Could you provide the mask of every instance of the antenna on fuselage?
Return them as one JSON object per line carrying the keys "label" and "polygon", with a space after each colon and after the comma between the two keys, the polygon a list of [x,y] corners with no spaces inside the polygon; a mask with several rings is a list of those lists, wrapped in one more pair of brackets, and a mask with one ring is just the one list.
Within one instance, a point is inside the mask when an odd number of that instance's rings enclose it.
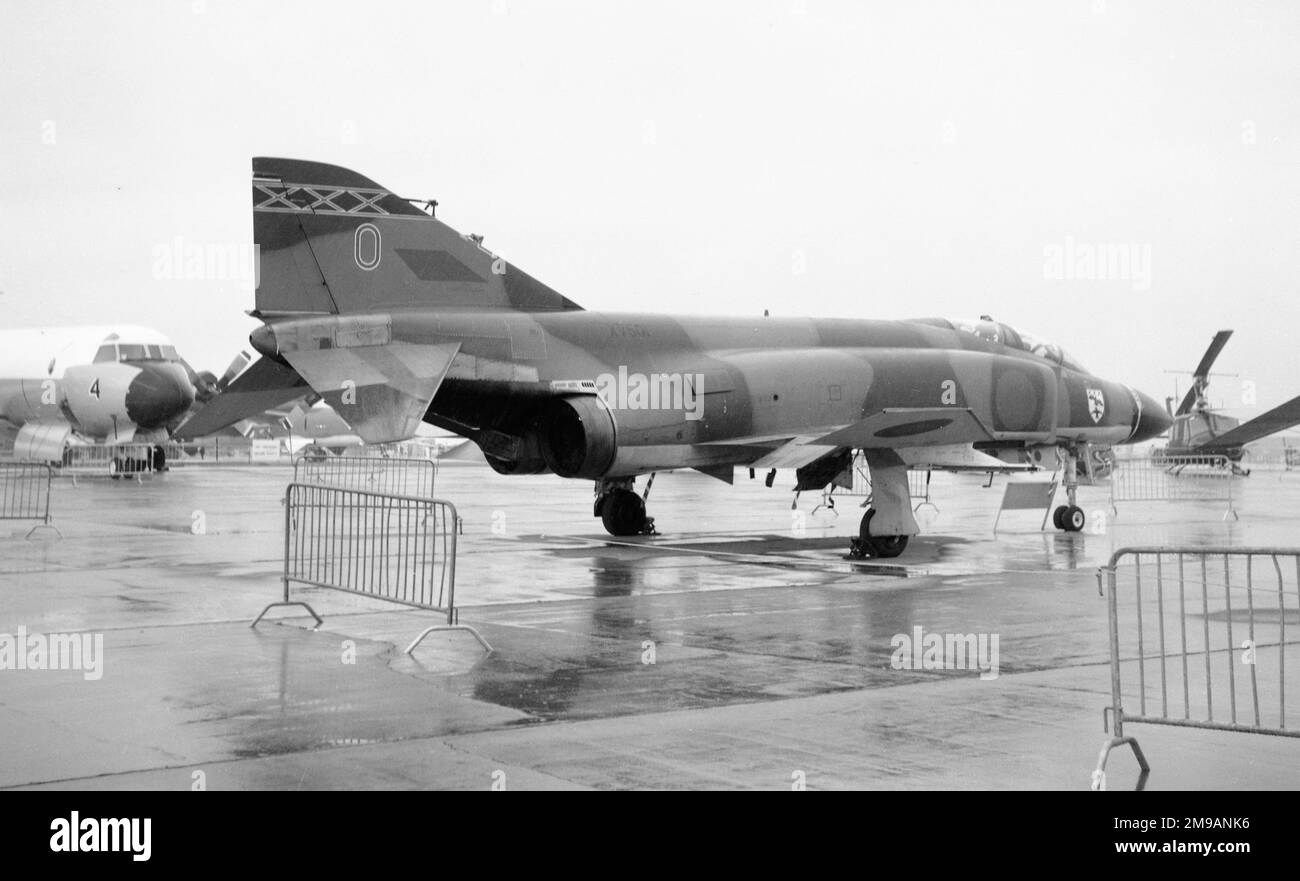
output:
{"label": "antenna on fuselage", "polygon": [[423,199],[405,198],[404,201],[425,211],[431,217],[436,217],[436,208],[439,204],[437,200],[433,199]]}

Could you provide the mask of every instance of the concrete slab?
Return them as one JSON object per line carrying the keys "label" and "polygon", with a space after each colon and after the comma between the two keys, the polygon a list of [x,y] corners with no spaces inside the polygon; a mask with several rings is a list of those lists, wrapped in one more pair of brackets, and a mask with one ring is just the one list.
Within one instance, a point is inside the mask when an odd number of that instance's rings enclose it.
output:
{"label": "concrete slab", "polygon": [[[1105,602],[1098,596],[1095,570],[1118,547],[1134,544],[1294,544],[1300,522],[1300,475],[1260,472],[1239,483],[1239,521],[1224,521],[1218,503],[1133,503],[1112,514],[1101,489],[1080,490],[1092,527],[1077,535],[1038,532],[1041,514],[1012,512],[991,532],[1002,483],[936,474],[923,534],[898,560],[859,565],[844,558],[861,499],[841,498],[832,511],[807,494],[792,512],[790,492],[740,478],[733,488],[695,473],[659,475],[648,505],[663,535],[613,541],[591,516],[590,485],[547,477],[510,478],[465,464],[440,470],[438,495],[455,501],[464,520],[457,577],[461,621],[479,629],[496,650],[486,657],[466,633],[437,633],[410,658],[400,651],[436,614],[319,588],[301,592],[326,619],[316,632],[300,613],[250,629],[247,623],[280,592],[285,468],[195,467],[137,481],[57,482],[52,507],[64,539],[23,540],[30,524],[0,522],[0,634],[78,632],[103,635],[102,678],[75,671],[0,670],[0,787],[190,788],[198,771],[208,788],[790,788],[1087,788],[1102,741],[1101,715],[1110,698]],[[1133,726],[1155,768],[1147,788],[1296,788],[1300,783],[1300,742],[1257,735]],[[981,680],[978,670],[894,669],[892,639],[922,632],[997,635],[998,676]],[[1109,769],[1112,789],[1137,782],[1132,756],[1117,753]]]}

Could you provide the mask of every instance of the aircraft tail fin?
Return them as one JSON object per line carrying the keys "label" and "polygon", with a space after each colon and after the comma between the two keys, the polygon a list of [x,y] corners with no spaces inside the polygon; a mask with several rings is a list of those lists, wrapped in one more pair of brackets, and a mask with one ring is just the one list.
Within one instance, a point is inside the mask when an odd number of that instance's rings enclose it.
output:
{"label": "aircraft tail fin", "polygon": [[265,157],[254,159],[252,187],[255,243],[260,251],[255,314],[265,319],[304,313],[346,314],[408,307],[496,309],[535,311],[577,310],[581,307],[484,248],[480,238],[465,237],[433,216],[434,202],[428,212],[354,171],[323,163]]}

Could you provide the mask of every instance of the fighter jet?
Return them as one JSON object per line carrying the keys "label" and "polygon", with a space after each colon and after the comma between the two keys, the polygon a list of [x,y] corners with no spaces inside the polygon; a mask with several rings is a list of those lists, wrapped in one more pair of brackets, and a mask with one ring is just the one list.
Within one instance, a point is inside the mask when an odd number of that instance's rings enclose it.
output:
{"label": "fighter jet", "polygon": [[249,338],[262,357],[180,432],[193,437],[298,396],[309,384],[369,443],[408,438],[422,420],[475,441],[495,471],[506,474],[552,473],[595,482],[594,513],[612,535],[627,536],[654,530],[635,478],[664,470],[692,468],[731,483],[736,465],[757,469],[795,468],[799,489],[823,488],[848,465],[853,450],[863,450],[872,478],[872,503],[860,522],[857,546],[873,556],[896,557],[919,530],[909,501],[908,467],[996,467],[1003,462],[1064,464],[1069,504],[1056,510],[1061,529],[1079,530],[1086,519],[1074,495],[1078,458],[1093,445],[1131,444],[1160,435],[1171,422],[1163,408],[1149,396],[1092,374],[1060,348],[985,316],[975,321],[680,317],[588,311],[435,217],[436,202],[407,200],[354,171],[332,165],[287,159],[253,159],[253,227],[262,265],[253,316],[264,322]]}
{"label": "fighter jet", "polygon": [[160,443],[168,437],[169,431],[187,413],[196,396],[194,376],[166,337],[149,328],[125,326],[0,330],[0,433],[11,435],[14,458],[61,462],[63,449],[74,435],[85,441]]}

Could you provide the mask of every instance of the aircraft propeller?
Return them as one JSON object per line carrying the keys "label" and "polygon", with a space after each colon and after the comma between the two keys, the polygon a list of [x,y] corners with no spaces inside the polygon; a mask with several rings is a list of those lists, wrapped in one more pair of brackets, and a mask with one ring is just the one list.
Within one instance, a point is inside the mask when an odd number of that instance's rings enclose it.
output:
{"label": "aircraft propeller", "polygon": [[186,362],[182,359],[182,363],[189,375],[196,390],[196,400],[200,403],[206,403],[226,389],[248,365],[251,361],[251,356],[245,351],[241,351],[232,361],[219,379],[209,371],[196,371]]}

